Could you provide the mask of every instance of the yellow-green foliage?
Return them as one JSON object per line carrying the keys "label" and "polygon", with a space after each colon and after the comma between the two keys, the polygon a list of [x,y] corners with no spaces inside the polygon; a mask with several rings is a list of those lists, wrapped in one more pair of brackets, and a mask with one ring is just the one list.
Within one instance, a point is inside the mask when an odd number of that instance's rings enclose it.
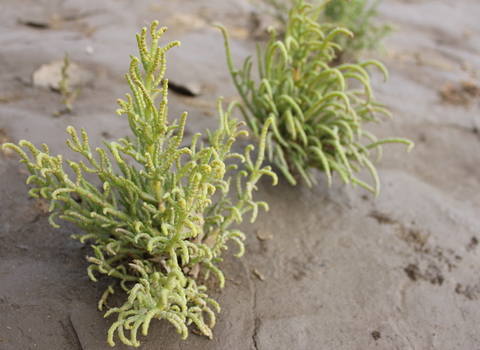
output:
{"label": "yellow-green foliage", "polygon": [[[239,247],[238,257],[243,254],[245,235],[240,231],[230,227],[233,222],[240,222],[245,212],[252,211],[251,222],[255,220],[259,207],[269,208],[265,202],[253,202],[252,194],[260,177],[265,174],[276,180],[276,175],[267,167],[262,167],[267,128],[263,129],[257,161],[253,162],[250,156],[253,146],[248,146],[243,154],[232,152],[231,148],[237,137],[248,132],[239,130],[240,124],[230,118],[230,109],[224,114],[219,98],[218,109],[220,124],[218,130],[208,134],[208,146],[198,145],[200,134],[196,134],[188,147],[181,147],[187,116],[183,114],[178,125],[167,121],[167,104],[168,82],[164,77],[166,66],[165,53],[180,42],[174,42],[163,47],[158,46],[158,40],[167,28],[156,29],[157,21],[151,25],[151,44],[147,45],[147,28],[137,38],[141,58],[132,57],[127,79],[132,91],[125,101],[118,100],[120,107],[118,114],[127,116],[135,139],[125,138],[92,151],[86,132],[82,129],[80,137],[73,127],[66,128],[72,138],[66,142],[72,150],[83,156],[84,160],[79,162],[66,161],[75,174],[72,179],[64,169],[62,156],[53,157],[45,144],[41,151],[28,141],[20,141],[19,146],[10,143],[3,146],[13,148],[20,156],[31,174],[27,181],[35,186],[29,192],[32,197],[42,197],[50,200],[50,223],[56,228],[55,217],[73,222],[87,232],[74,238],[93,243],[94,256],[87,257],[90,264],[88,274],[94,282],[98,273],[115,277],[128,295],[128,299],[123,306],[112,308],[105,315],[118,314],[118,319],[108,331],[108,341],[113,347],[115,331],[124,344],[138,346],[137,333],[140,328],[146,336],[151,319],[168,319],[186,339],[188,333],[187,326],[194,322],[202,334],[211,337],[215,318],[214,310],[221,311],[218,303],[207,296],[206,287],[197,283],[198,269],[203,268],[207,279],[210,271],[217,275],[221,288],[226,281],[217,264],[228,241],[234,241]],[[246,165],[236,176],[237,196],[235,200],[228,197],[232,179],[227,173],[238,166],[229,162],[233,157]],[[102,185],[101,190],[85,179],[84,173],[96,174]],[[110,285],[99,303],[100,310],[106,305],[106,299],[114,290]],[[23,146],[29,150],[33,159],[23,151]],[[72,193],[77,194],[81,201],[73,200]],[[154,101],[161,94],[160,104]],[[146,73],[141,75],[139,64]]]}
{"label": "yellow-green foliage", "polygon": [[[343,27],[351,31],[352,36],[338,35],[332,40],[342,47],[342,51],[336,51],[336,58],[334,62],[336,64],[347,61],[357,61],[365,51],[375,50],[381,47],[381,40],[386,36],[392,32],[394,27],[390,23],[380,24],[376,23],[376,18],[378,15],[377,8],[381,1],[379,0],[373,2],[368,0],[315,0],[310,2],[319,4],[322,9],[320,16],[316,20],[324,26],[332,28],[339,27]],[[260,7],[263,11],[271,14],[285,27],[287,26],[290,8],[294,7],[299,4],[299,0],[263,0],[258,2]]]}
{"label": "yellow-green foliage", "polygon": [[332,26],[341,26],[350,30],[354,36],[339,36],[334,40],[344,49],[337,53],[344,60],[357,60],[364,51],[374,50],[378,48],[382,39],[394,30],[392,24],[375,24],[374,19],[378,16],[377,7],[381,0],[375,1],[372,5],[371,1],[365,0],[333,0],[328,3],[325,8],[322,20],[330,22]]}
{"label": "yellow-green foliage", "polygon": [[[379,68],[387,79],[387,71],[381,63],[372,60],[356,64],[344,64],[334,67],[330,66],[341,47],[333,40],[339,36],[352,36],[348,29],[319,24],[317,20],[325,5],[314,7],[304,1],[297,1],[291,10],[283,40],[278,40],[274,29],[270,28],[271,37],[262,55],[261,48],[257,47],[258,80],[254,80],[251,71],[253,63],[248,56],[241,71],[235,68],[232,61],[227,31],[219,25],[224,35],[229,68],[235,84],[245,104],[244,115],[255,135],[259,137],[267,119],[273,121],[267,136],[267,150],[270,160],[274,162],[290,183],[296,184],[298,175],[310,186],[316,181],[309,170],[315,168],[325,172],[330,186],[333,171],[337,172],[345,183],[359,184],[378,195],[380,185],[377,173],[371,159],[372,151],[376,151],[377,159],[381,154],[381,144],[397,142],[408,144],[408,151],[414,146],[410,140],[399,138],[378,139],[362,127],[367,122],[380,122],[379,113],[390,117],[390,112],[375,100],[367,67],[372,66]],[[363,166],[369,170],[374,182],[373,186],[354,176]]]}

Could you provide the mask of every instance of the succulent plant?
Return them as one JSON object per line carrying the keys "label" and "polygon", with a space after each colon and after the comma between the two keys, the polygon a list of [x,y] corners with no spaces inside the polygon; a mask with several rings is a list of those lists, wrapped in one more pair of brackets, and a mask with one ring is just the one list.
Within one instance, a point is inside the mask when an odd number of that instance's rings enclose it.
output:
{"label": "succulent plant", "polygon": [[337,61],[347,61],[351,60],[356,61],[359,59],[363,52],[375,50],[381,47],[381,40],[395,29],[391,23],[378,24],[374,22],[378,14],[377,8],[381,0],[373,2],[366,0],[334,0],[326,4],[322,21],[326,21],[330,22],[332,26],[341,26],[347,28],[352,32],[353,36],[339,36],[334,40],[342,47],[342,51],[337,52]]}
{"label": "succulent plant", "polygon": [[[358,184],[378,195],[380,187],[378,175],[371,159],[373,151],[380,159],[383,143],[403,143],[408,145],[408,152],[413,146],[413,142],[403,138],[393,138],[379,139],[363,127],[368,122],[380,122],[379,115],[391,117],[391,112],[375,99],[368,70],[369,66],[377,67],[387,79],[387,70],[379,61],[371,60],[356,64],[348,63],[333,67],[331,65],[341,47],[334,39],[339,36],[352,36],[347,28],[337,27],[333,28],[328,24],[322,25],[317,20],[326,4],[315,6],[304,1],[296,1],[291,10],[283,39],[278,39],[274,28],[270,28],[270,39],[263,54],[258,44],[257,52],[258,80],[253,76],[251,56],[246,59],[242,69],[236,69],[233,64],[228,35],[224,27],[218,24],[224,35],[228,66],[235,85],[244,103],[241,109],[248,124],[255,136],[259,137],[267,120],[273,120],[267,135],[267,154],[291,184],[295,185],[299,176],[311,187],[316,181],[310,170],[317,169],[325,172],[329,186],[332,181],[332,173],[336,171],[345,183]],[[373,179],[373,186],[354,175],[363,168],[368,168]]]}
{"label": "succulent plant", "polygon": [[[261,176],[270,175],[276,183],[276,176],[269,167],[262,167],[262,163],[269,120],[264,123],[257,160],[253,162],[251,158],[252,144],[246,147],[244,154],[233,152],[232,147],[237,137],[248,132],[239,128],[243,125],[230,117],[232,104],[225,114],[218,99],[219,128],[208,135],[207,145],[199,144],[200,133],[194,135],[189,146],[181,147],[188,113],[183,114],[178,123],[169,123],[167,119],[168,80],[164,78],[166,67],[166,52],[180,42],[173,42],[163,47],[158,46],[158,41],[167,28],[156,29],[158,23],[154,21],[150,28],[151,44],[147,45],[147,27],[137,37],[140,59],[132,56],[129,73],[126,77],[133,94],[126,94],[126,100],[118,100],[120,107],[116,114],[127,116],[134,138],[126,137],[115,142],[104,142],[106,148],[91,149],[85,129],[79,133],[72,127],[66,128],[71,138],[67,142],[69,147],[85,159],[79,162],[67,160],[69,170],[65,170],[62,156],[52,156],[46,144],[40,150],[28,141],[20,141],[18,146],[12,143],[3,144],[19,153],[30,174],[26,182],[34,186],[28,193],[34,197],[43,197],[51,202],[49,222],[57,228],[56,218],[73,222],[86,232],[73,237],[83,242],[92,242],[93,255],[87,258],[90,263],[88,274],[94,282],[99,274],[114,277],[129,297],[122,306],[110,308],[105,315],[116,314],[118,318],[108,331],[108,343],[113,346],[115,331],[123,343],[139,347],[137,336],[139,328],[145,336],[152,319],[168,319],[186,339],[188,332],[187,326],[194,323],[202,334],[212,338],[211,328],[215,325],[215,311],[220,312],[220,305],[206,294],[206,287],[199,278],[199,271],[203,269],[205,280],[211,272],[217,276],[221,288],[225,285],[225,278],[218,264],[229,240],[239,246],[238,257],[244,253],[244,233],[231,227],[232,223],[242,221],[243,214],[252,211],[251,222],[256,219],[259,207],[268,208],[267,202],[254,202],[252,195]],[[231,159],[245,164],[245,169],[236,172],[236,199],[229,198],[232,176],[228,172],[238,167]],[[112,284],[104,293],[99,303],[100,310],[107,306],[107,297],[115,291]],[[84,173],[95,175],[101,184],[100,188],[85,178]],[[26,153],[22,148],[27,148],[33,158]],[[161,95],[160,104],[154,101]],[[74,178],[67,174],[73,170]]]}

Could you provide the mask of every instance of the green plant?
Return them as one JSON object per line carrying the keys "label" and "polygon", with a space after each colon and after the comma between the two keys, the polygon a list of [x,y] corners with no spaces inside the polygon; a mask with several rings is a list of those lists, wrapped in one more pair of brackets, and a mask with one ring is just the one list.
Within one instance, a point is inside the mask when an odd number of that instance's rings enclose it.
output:
{"label": "green plant", "polygon": [[67,113],[71,113],[73,109],[73,103],[76,99],[84,87],[79,87],[72,91],[70,90],[69,86],[69,82],[70,78],[68,72],[70,65],[70,57],[68,52],[65,52],[64,63],[61,69],[61,80],[58,82],[59,86],[59,91],[61,95],[61,102],[64,106],[64,109],[56,111],[53,114],[58,117],[62,114]]}
{"label": "green plant", "polygon": [[353,37],[345,36],[339,36],[334,40],[344,49],[336,54],[339,54],[338,60],[358,60],[362,52],[374,50],[379,48],[382,39],[393,31],[393,27],[390,23],[378,25],[373,22],[378,15],[377,8],[381,0],[378,0],[373,3],[368,0],[334,0],[326,4],[324,12],[325,20],[330,21],[332,26],[341,26],[347,28],[353,33]]}
{"label": "green plant", "polygon": [[[245,213],[252,211],[251,222],[255,220],[260,206],[268,209],[267,202],[253,202],[252,194],[260,177],[265,174],[276,180],[276,175],[267,167],[262,167],[267,129],[263,129],[257,161],[253,162],[250,155],[253,145],[247,146],[243,155],[230,150],[237,136],[248,133],[238,129],[242,124],[230,118],[231,104],[226,114],[222,111],[220,98],[217,105],[220,121],[219,129],[212,133],[208,132],[208,146],[196,145],[201,134],[195,134],[189,147],[180,147],[183,139],[187,113],[183,114],[178,125],[167,122],[167,104],[168,82],[164,77],[166,66],[165,53],[180,42],[173,42],[162,48],[157,43],[167,28],[156,29],[158,22],[153,22],[150,30],[152,43],[147,47],[147,28],[137,38],[141,59],[132,56],[129,73],[126,77],[134,96],[127,94],[127,100],[118,100],[120,107],[117,111],[118,115],[126,114],[134,136],[133,140],[128,137],[112,143],[104,142],[108,150],[96,148],[96,156],[91,149],[87,134],[83,129],[80,137],[73,127],[66,128],[72,139],[66,141],[70,148],[84,157],[86,161],[67,161],[74,179],[64,169],[62,156],[52,157],[46,144],[41,151],[28,141],[20,141],[18,146],[9,142],[2,147],[12,147],[20,156],[31,174],[26,182],[34,185],[29,194],[34,197],[41,196],[51,201],[49,222],[55,227],[59,226],[53,221],[56,217],[73,222],[87,232],[73,237],[82,241],[93,240],[94,256],[88,257],[90,278],[96,282],[96,273],[112,276],[118,280],[122,289],[128,293],[128,299],[123,306],[111,308],[105,315],[118,314],[118,319],[108,331],[108,343],[113,346],[115,331],[124,344],[138,346],[137,333],[140,327],[146,336],[152,318],[168,319],[186,339],[188,333],[187,326],[193,322],[203,334],[211,338],[215,317],[213,310],[221,311],[218,303],[207,296],[205,286],[200,284],[198,277],[200,266],[205,270],[205,280],[212,271],[218,278],[220,287],[224,287],[225,277],[217,265],[228,241],[233,241],[239,248],[238,257],[244,253],[244,233],[230,227],[233,222],[240,222]],[[232,177],[225,174],[236,168],[236,164],[225,164],[233,158],[245,163],[245,170],[238,171],[236,178],[237,197],[235,201],[228,197]],[[96,174],[101,184],[101,190],[84,178],[84,173]],[[107,297],[115,291],[110,285],[99,302],[100,310],[106,305]],[[21,148],[26,147],[33,155],[33,161]],[[155,100],[161,93],[161,102],[156,105]],[[80,201],[73,200],[72,193],[76,193]],[[144,68],[145,76],[141,74],[139,64]]]}
{"label": "green plant", "polygon": [[[381,156],[381,144],[398,142],[407,144],[410,151],[414,144],[409,140],[401,138],[389,138],[380,140],[363,128],[363,124],[370,122],[380,122],[377,113],[391,117],[391,113],[374,99],[367,66],[377,66],[387,78],[387,71],[381,63],[372,60],[357,64],[343,64],[337,67],[330,66],[337,50],[342,48],[332,40],[339,35],[352,35],[346,28],[333,28],[318,23],[317,19],[325,4],[316,7],[299,0],[291,10],[284,40],[276,40],[275,30],[270,28],[271,36],[263,55],[258,45],[257,53],[259,84],[252,77],[252,64],[250,56],[246,59],[242,70],[238,70],[233,66],[228,36],[224,27],[218,25],[224,34],[228,65],[235,85],[246,107],[241,109],[248,124],[258,138],[266,121],[274,119],[267,137],[267,149],[270,160],[274,162],[291,184],[297,184],[296,176],[300,175],[309,187],[316,181],[309,170],[315,168],[325,172],[330,186],[332,171],[336,171],[345,183],[359,184],[378,195],[380,185],[376,170],[370,159],[372,149],[376,149],[377,159]],[[353,173],[364,167],[368,168],[374,180],[373,187],[358,178]],[[355,83],[358,87],[352,88]]]}
{"label": "green plant", "polygon": [[262,0],[257,2],[257,6],[264,12],[266,12],[271,15],[277,20],[284,26],[287,24],[288,18],[289,9],[294,0]]}
{"label": "green plant", "polygon": [[[337,36],[332,40],[342,47],[342,50],[336,50],[336,58],[331,64],[338,64],[345,61],[357,61],[363,52],[375,50],[381,47],[381,40],[395,29],[392,25],[388,23],[379,25],[373,22],[378,15],[377,8],[381,1],[379,0],[372,2],[368,0],[318,0],[317,3],[321,3],[322,10],[320,15],[316,20],[326,28],[329,26],[333,29],[339,26],[348,29],[353,34],[350,36]],[[289,10],[298,4],[300,0],[263,0],[264,6],[261,7],[263,10],[270,13],[286,27],[288,22]]]}

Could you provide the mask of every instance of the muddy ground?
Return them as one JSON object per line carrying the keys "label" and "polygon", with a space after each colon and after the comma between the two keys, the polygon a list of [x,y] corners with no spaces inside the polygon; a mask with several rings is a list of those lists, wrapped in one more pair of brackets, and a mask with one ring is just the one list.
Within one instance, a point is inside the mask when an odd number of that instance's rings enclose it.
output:
{"label": "muddy ground", "polygon": [[[380,7],[380,21],[391,21],[398,30],[385,40],[386,50],[380,57],[390,71],[390,80],[383,84],[380,73],[374,73],[375,96],[393,111],[395,118],[367,128],[379,136],[407,136],[417,144],[408,156],[401,145],[385,146],[383,158],[377,165],[383,187],[378,199],[360,188],[348,188],[335,176],[333,188],[327,188],[324,174],[316,173],[319,184],[311,190],[304,186],[291,187],[284,179],[275,187],[263,180],[256,198],[270,203],[270,213],[261,215],[255,224],[242,226],[247,235],[245,256],[239,260],[227,251],[223,268],[228,279],[225,289],[209,291],[222,305],[212,340],[192,334],[183,342],[167,321],[152,322],[148,337],[139,337],[144,349],[480,349],[480,134],[480,99],[479,95],[480,45],[480,3],[476,0],[385,0]],[[254,50],[252,14],[256,9],[245,0],[103,0],[1,0],[0,9],[0,143],[28,139],[38,146],[47,141],[53,154],[72,155],[65,143],[67,126],[85,127],[94,146],[102,139],[114,140],[129,133],[127,120],[115,114],[116,100],[129,91],[123,76],[128,68],[130,54],[137,54],[134,35],[156,18],[170,29],[163,43],[179,39],[183,45],[168,52],[167,77],[176,84],[189,86],[202,92],[198,97],[188,97],[170,92],[169,117],[178,118],[184,110],[189,111],[188,134],[216,126],[215,100],[221,94],[229,101],[237,97],[226,66],[222,36],[209,25],[216,21],[226,24],[233,37],[232,45],[237,66]],[[65,222],[59,230],[48,225],[45,202],[27,197],[26,172],[15,155],[6,153],[0,158],[0,349],[109,349],[105,334],[114,317],[104,319],[96,304],[109,282],[105,278],[94,284],[86,274],[89,247],[69,238],[80,230]],[[42,65],[63,58],[66,51],[85,70],[88,83],[74,102],[74,112],[53,116],[61,107],[59,93],[32,86],[32,75]]]}

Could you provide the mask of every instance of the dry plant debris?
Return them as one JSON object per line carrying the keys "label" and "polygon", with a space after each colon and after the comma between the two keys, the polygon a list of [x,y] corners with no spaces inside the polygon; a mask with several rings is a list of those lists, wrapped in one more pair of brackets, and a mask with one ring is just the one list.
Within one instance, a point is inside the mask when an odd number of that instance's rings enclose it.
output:
{"label": "dry plant debris", "polygon": [[480,97],[480,86],[474,82],[470,80],[465,80],[457,84],[450,82],[445,83],[440,92],[440,96],[444,102],[454,105],[469,106],[471,105],[473,99]]}
{"label": "dry plant debris", "polygon": [[[2,145],[11,142],[11,140],[5,129],[0,127],[0,145]],[[3,150],[2,151],[3,155],[7,156],[11,156],[13,153],[11,149],[7,148],[3,149],[2,147]]]}

